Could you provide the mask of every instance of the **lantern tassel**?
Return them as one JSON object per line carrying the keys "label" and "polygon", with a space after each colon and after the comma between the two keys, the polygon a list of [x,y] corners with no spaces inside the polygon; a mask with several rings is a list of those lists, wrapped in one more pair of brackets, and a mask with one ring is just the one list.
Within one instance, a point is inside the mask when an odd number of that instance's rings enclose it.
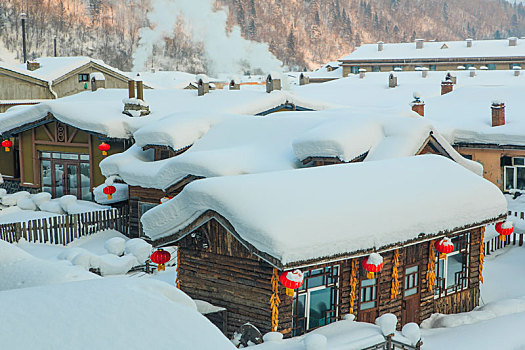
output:
{"label": "lantern tassel", "polygon": [[374,276],[374,272],[367,272],[367,279],[373,279],[375,275]]}
{"label": "lantern tassel", "polygon": [[442,253],[439,254],[439,259],[441,260],[446,259],[446,254]]}
{"label": "lantern tassel", "polygon": [[165,271],[165,264],[158,264],[158,271]]}
{"label": "lantern tassel", "polygon": [[108,200],[111,200],[112,198],[112,194],[108,194],[107,196]]}
{"label": "lantern tassel", "polygon": [[9,147],[5,147],[5,151],[8,152],[10,151],[10,148]]}
{"label": "lantern tassel", "polygon": [[506,241],[506,236],[505,235],[501,235],[500,233],[499,238],[499,240],[502,241]]}
{"label": "lantern tassel", "polygon": [[286,295],[292,297],[294,296],[294,290],[292,289],[286,288]]}
{"label": "lantern tassel", "polygon": [[107,156],[107,151],[102,151],[102,155],[105,156]]}

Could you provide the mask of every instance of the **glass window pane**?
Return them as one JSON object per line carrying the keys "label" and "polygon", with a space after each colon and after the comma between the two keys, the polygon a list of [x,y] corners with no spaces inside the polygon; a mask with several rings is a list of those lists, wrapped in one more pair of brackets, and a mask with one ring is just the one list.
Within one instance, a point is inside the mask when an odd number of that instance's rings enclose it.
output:
{"label": "glass window pane", "polygon": [[447,269],[447,280],[446,287],[448,288],[457,285],[461,276],[462,271],[463,267],[463,263],[465,259],[465,253],[459,253],[457,254],[447,256],[447,260],[448,264]]}
{"label": "glass window pane", "polygon": [[295,312],[296,303],[294,301],[293,306],[294,311],[293,314],[294,316],[293,321],[294,335],[296,335],[303,334],[306,330],[306,325],[304,317],[306,317],[305,312],[305,304],[306,294],[302,294],[297,296],[297,312]]}
{"label": "glass window pane", "polygon": [[80,155],[80,160],[84,160],[89,161],[89,155],[83,154]]}
{"label": "glass window pane", "polygon": [[405,273],[408,274],[414,273],[418,271],[418,266],[415,266],[407,268]]}
{"label": "glass window pane", "polygon": [[51,153],[47,152],[42,152],[41,154],[41,158],[51,158]]}
{"label": "glass window pane", "polygon": [[45,160],[41,162],[42,187],[42,191],[50,193],[52,193],[52,175],[51,162],[49,161],[45,161]]}
{"label": "glass window pane", "polygon": [[56,197],[60,197],[64,195],[64,185],[63,180],[64,172],[64,168],[63,164],[55,164],[55,195]]}
{"label": "glass window pane", "polygon": [[61,155],[60,153],[52,153],[52,158],[59,159],[60,159]]}
{"label": "glass window pane", "polygon": [[374,308],[376,307],[376,302],[374,301],[370,301],[372,302],[362,303],[360,305],[360,310],[364,310]]}
{"label": "glass window pane", "polygon": [[[312,288],[320,286],[325,285],[325,275],[321,275],[314,277],[310,277],[308,280],[308,288]],[[318,269],[317,271],[319,271]],[[313,276],[313,273],[312,274]]]}
{"label": "glass window pane", "polygon": [[310,292],[310,300],[309,317],[308,328],[314,328],[318,327],[323,326],[327,324],[326,319],[326,315],[327,311],[332,309],[333,305],[331,305],[331,290],[334,288],[325,288],[320,290]]}
{"label": "glass window pane", "polygon": [[513,189],[514,187],[514,168],[512,167],[506,167],[504,168],[505,176],[505,189],[508,190]]}
{"label": "glass window pane", "polygon": [[516,170],[516,189],[520,189],[521,190],[525,189],[525,167],[517,167]]}
{"label": "glass window pane", "polygon": [[78,167],[75,165],[68,165],[67,168],[67,176],[68,184],[67,184],[69,192],[68,194],[74,195],[78,197]]}
{"label": "glass window pane", "polygon": [[80,167],[81,189],[81,196],[83,200],[92,200],[92,195],[90,191],[90,168],[89,163],[80,163]]}
{"label": "glass window pane", "polygon": [[404,295],[405,297],[413,295],[417,293],[417,288],[410,288],[412,289],[405,290]]}
{"label": "glass window pane", "polygon": [[375,278],[373,279],[367,279],[361,280],[361,287],[371,286],[376,284],[376,280]]}
{"label": "glass window pane", "polygon": [[78,160],[78,154],[68,153],[62,153],[61,158],[63,159],[74,160]]}
{"label": "glass window pane", "polygon": [[513,160],[513,164],[516,165],[525,165],[525,158],[519,157],[514,157]]}

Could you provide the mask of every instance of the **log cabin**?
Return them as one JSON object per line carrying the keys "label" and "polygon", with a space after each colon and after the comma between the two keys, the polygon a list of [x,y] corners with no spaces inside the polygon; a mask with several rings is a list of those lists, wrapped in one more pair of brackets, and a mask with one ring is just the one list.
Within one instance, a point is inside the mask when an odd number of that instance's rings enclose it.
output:
{"label": "log cabin", "polygon": [[34,104],[47,100],[60,98],[89,90],[94,75],[99,77],[99,88],[102,75],[104,83],[104,88],[126,88],[129,78],[123,73],[99,60],[92,59],[88,57],[45,57],[29,61],[21,65],[13,66],[4,64],[0,65],[0,86],[4,87],[0,90],[0,112],[4,112],[12,106]]}
{"label": "log cabin", "polygon": [[360,69],[365,69],[370,72],[411,71],[427,67],[430,71],[446,71],[455,70],[459,67],[466,69],[472,68],[494,70],[511,70],[515,67],[522,67],[525,63],[525,40],[512,37],[507,40],[476,40],[468,39],[464,41],[449,41],[445,42],[435,41],[426,41],[422,39],[417,39],[412,43],[384,43],[380,41],[376,44],[364,44],[348,55],[339,60],[343,71],[342,76],[346,77],[350,74],[358,74]]}
{"label": "log cabin", "polygon": [[[427,154],[438,154],[453,160],[477,173],[482,174],[482,168],[479,164],[463,158],[436,132],[430,124],[421,118],[391,117],[385,118],[372,114],[354,113],[346,110],[336,112],[294,113],[267,118],[224,115],[214,115],[190,119],[175,119],[145,126],[134,134],[136,145],[126,152],[108,158],[101,163],[102,171],[106,177],[117,176],[129,185],[130,231],[135,236],[143,236],[140,219],[145,212],[160,204],[160,200],[165,197],[175,197],[191,182],[204,178],[241,174],[247,174],[325,165],[369,161],[397,157]],[[374,136],[365,141],[359,136],[366,133]],[[188,135],[197,135],[195,139],[189,138]],[[151,145],[153,139],[158,145]]]}
{"label": "log cabin", "polygon": [[[229,336],[242,324],[250,322],[262,332],[279,331],[289,337],[299,335],[338,320],[351,312],[361,321],[372,322],[383,313],[395,313],[403,324],[422,321],[435,312],[452,313],[471,311],[479,302],[479,283],[482,278],[484,225],[503,219],[506,215],[506,202],[501,192],[488,181],[444,157],[433,155],[247,175],[220,177],[196,181],[190,184],[175,198],[147,212],[141,219],[145,232],[157,247],[176,244],[178,248],[177,285],[190,296],[227,309],[227,332]],[[278,280],[282,273],[298,269],[303,272],[304,282],[290,297]],[[363,263],[372,253],[381,254],[383,268],[373,276],[367,276]],[[454,251],[441,258],[434,249],[435,243],[446,236],[452,240]]]}

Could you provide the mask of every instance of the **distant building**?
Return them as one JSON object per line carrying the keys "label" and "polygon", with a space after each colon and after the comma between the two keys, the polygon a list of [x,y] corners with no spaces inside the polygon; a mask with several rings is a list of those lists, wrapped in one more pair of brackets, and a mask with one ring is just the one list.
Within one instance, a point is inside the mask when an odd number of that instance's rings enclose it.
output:
{"label": "distant building", "polygon": [[0,112],[4,112],[9,108],[16,105],[22,105],[35,104],[43,101],[67,96],[91,89],[91,74],[95,74],[99,83],[103,78],[105,88],[126,88],[129,78],[117,69],[107,65],[102,61],[92,59],[88,57],[48,57],[37,59],[18,66],[0,65]]}
{"label": "distant building", "polygon": [[370,72],[402,70],[415,70],[419,68],[426,68],[440,71],[462,69],[467,69],[471,67],[493,70],[513,69],[514,66],[522,67],[525,63],[525,40],[513,37],[506,40],[472,40],[443,42],[431,41],[425,41],[421,39],[416,39],[415,43],[401,43],[385,44],[381,42],[363,45],[347,56],[339,60],[343,68],[343,76],[350,74],[358,74],[360,69],[365,69]]}

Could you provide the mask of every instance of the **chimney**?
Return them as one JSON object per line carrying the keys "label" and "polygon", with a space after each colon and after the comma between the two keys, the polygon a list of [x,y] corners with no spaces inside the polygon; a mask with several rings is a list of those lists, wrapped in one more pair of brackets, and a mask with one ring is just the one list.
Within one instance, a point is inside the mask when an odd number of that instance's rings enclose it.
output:
{"label": "chimney", "polygon": [[466,40],[466,44],[467,48],[471,48],[473,44],[473,39],[469,39],[471,38],[467,39]]}
{"label": "chimney", "polygon": [[267,75],[266,82],[266,93],[270,93],[275,90],[281,90],[281,81],[278,77],[278,74],[274,73],[271,73]]}
{"label": "chimney", "polygon": [[519,66],[513,66],[514,76],[518,77],[519,76],[520,76],[521,67]]}
{"label": "chimney", "polygon": [[365,78],[366,70],[367,69],[361,68],[359,70],[359,78],[361,79]]}
{"label": "chimney", "polygon": [[426,78],[428,75],[429,68],[426,67],[422,67],[421,70],[422,74],[422,78]]}
{"label": "chimney", "polygon": [[135,98],[135,81],[133,80],[129,80],[128,83],[128,98],[131,99]]}
{"label": "chimney", "polygon": [[449,73],[446,74],[445,78],[446,79],[441,82],[441,95],[443,95],[453,91],[453,87],[454,83],[452,80],[452,76],[449,71]]}
{"label": "chimney", "polygon": [[142,80],[138,80],[136,81],[137,93],[137,99],[140,100],[144,101],[143,92],[143,82]]}
{"label": "chimney", "polygon": [[492,127],[498,126],[505,125],[505,107],[504,102],[498,100],[494,100],[496,101],[493,101],[491,106],[492,114]]}
{"label": "chimney", "polygon": [[423,49],[424,43],[424,39],[417,39],[415,40],[416,44],[416,49]]}
{"label": "chimney", "polygon": [[30,61],[28,60],[26,64],[27,64],[27,70],[32,71],[36,70],[40,68],[40,63],[36,61]]}
{"label": "chimney", "polygon": [[392,71],[389,76],[389,88],[393,88],[397,87],[397,77]]}
{"label": "chimney", "polygon": [[414,100],[411,102],[412,110],[413,111],[417,113],[422,117],[424,117],[424,110],[425,104],[423,100],[421,98],[420,94],[416,92],[413,93]]}
{"label": "chimney", "polygon": [[100,72],[93,72],[95,73],[91,73],[90,76],[91,88],[93,92],[96,91],[101,88],[105,88],[105,76]]}
{"label": "chimney", "polygon": [[510,46],[517,46],[517,39],[518,41],[517,37],[510,37],[509,39],[508,37],[509,45]]}
{"label": "chimney", "polygon": [[135,98],[135,81],[129,79],[128,84],[128,99],[123,99],[124,107],[123,113],[131,117],[141,117],[150,114],[149,105],[143,101],[143,81],[137,81],[137,98]]}
{"label": "chimney", "polygon": [[202,96],[208,93],[209,93],[209,79],[206,75],[202,74],[198,74],[196,77],[197,86],[198,90],[198,96]]}
{"label": "chimney", "polygon": [[475,77],[476,75],[476,68],[474,67],[470,67],[468,68],[469,70],[469,76],[471,77]]}
{"label": "chimney", "polygon": [[299,79],[299,83],[302,87],[302,85],[306,85],[310,83],[309,76],[303,73],[301,73]]}
{"label": "chimney", "polygon": [[378,47],[378,51],[383,51],[383,47],[384,43],[382,41],[378,41],[380,42],[377,42]]}
{"label": "chimney", "polygon": [[232,78],[229,84],[229,90],[240,90],[240,79],[237,78],[237,77],[233,77],[235,78]]}

